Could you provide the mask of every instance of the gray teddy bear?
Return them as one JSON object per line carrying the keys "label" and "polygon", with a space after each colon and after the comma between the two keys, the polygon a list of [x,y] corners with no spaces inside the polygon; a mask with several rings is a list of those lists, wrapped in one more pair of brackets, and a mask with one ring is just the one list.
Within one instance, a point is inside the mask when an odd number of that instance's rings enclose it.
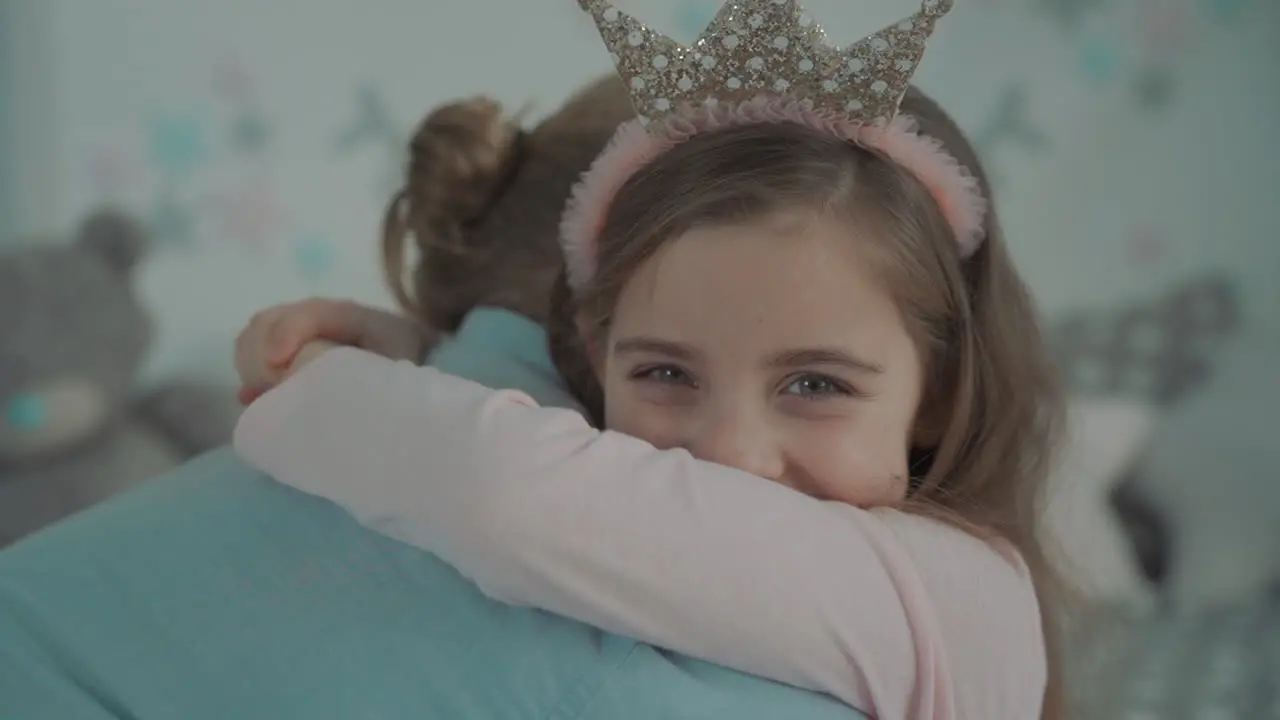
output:
{"label": "gray teddy bear", "polygon": [[152,330],[151,320],[133,289],[132,272],[145,251],[147,239],[141,227],[126,214],[103,210],[87,219],[73,243],[41,243],[0,253],[0,548],[68,515],[165,472],[190,457],[228,442],[239,410],[233,389],[190,383],[169,383],[138,397],[134,380],[148,353]]}

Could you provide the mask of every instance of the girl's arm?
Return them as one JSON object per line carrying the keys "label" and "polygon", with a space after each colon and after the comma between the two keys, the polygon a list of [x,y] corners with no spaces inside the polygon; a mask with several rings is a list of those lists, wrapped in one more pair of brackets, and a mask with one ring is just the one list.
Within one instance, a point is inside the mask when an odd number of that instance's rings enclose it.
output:
{"label": "girl's arm", "polygon": [[326,353],[247,409],[236,432],[236,448],[249,462],[287,484],[339,503],[365,524],[436,554],[497,600],[541,608],[673,650],[801,687],[824,691],[884,720],[903,718],[1037,718],[1047,674],[1038,607],[1026,568],[1016,556],[947,526],[891,510],[869,511],[817,500],[752,475],[695,459],[683,451],[659,451],[639,439],[593,429],[577,413],[537,407],[519,392],[496,391],[432,370],[343,347]]}

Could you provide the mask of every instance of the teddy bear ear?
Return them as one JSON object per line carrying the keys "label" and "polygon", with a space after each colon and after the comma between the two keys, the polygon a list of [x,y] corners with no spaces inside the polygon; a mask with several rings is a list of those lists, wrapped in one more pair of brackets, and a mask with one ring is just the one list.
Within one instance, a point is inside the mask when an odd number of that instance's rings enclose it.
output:
{"label": "teddy bear ear", "polygon": [[83,222],[79,231],[77,242],[79,246],[97,255],[113,269],[123,274],[129,273],[139,262],[146,250],[147,240],[145,231],[141,224],[128,214],[113,210],[103,210],[94,213]]}

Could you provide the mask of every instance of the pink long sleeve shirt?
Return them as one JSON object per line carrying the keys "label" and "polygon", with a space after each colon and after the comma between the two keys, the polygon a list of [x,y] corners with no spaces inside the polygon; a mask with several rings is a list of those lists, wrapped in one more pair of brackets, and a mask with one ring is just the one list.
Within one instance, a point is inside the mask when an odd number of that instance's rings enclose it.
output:
{"label": "pink long sleeve shirt", "polygon": [[438,555],[498,601],[547,610],[658,646],[807,689],[826,692],[880,719],[1030,720],[1039,717],[1047,677],[1039,609],[1028,570],[1014,549],[1004,544],[986,542],[941,523],[889,509],[865,510],[809,497],[773,482],[617,433],[596,430],[574,411],[539,407],[524,393],[492,389],[428,368],[344,348],[329,351],[247,408],[235,433],[235,447],[248,462],[286,484],[343,506],[363,524]]}

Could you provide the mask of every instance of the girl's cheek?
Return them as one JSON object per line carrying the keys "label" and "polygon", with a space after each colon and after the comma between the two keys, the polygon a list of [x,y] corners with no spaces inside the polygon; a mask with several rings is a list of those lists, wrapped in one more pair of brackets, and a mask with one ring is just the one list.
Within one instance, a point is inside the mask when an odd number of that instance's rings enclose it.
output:
{"label": "girl's cheek", "polygon": [[799,465],[821,490],[825,497],[859,507],[872,507],[896,504],[901,501],[906,488],[906,441],[878,434],[869,434],[835,420],[820,428],[810,428],[809,432],[797,434],[790,461]]}
{"label": "girl's cheek", "polygon": [[660,449],[669,449],[684,446],[685,442],[681,429],[684,424],[678,414],[669,409],[634,401],[622,400],[609,408],[606,414],[606,422],[608,429],[627,434],[642,439]]}

